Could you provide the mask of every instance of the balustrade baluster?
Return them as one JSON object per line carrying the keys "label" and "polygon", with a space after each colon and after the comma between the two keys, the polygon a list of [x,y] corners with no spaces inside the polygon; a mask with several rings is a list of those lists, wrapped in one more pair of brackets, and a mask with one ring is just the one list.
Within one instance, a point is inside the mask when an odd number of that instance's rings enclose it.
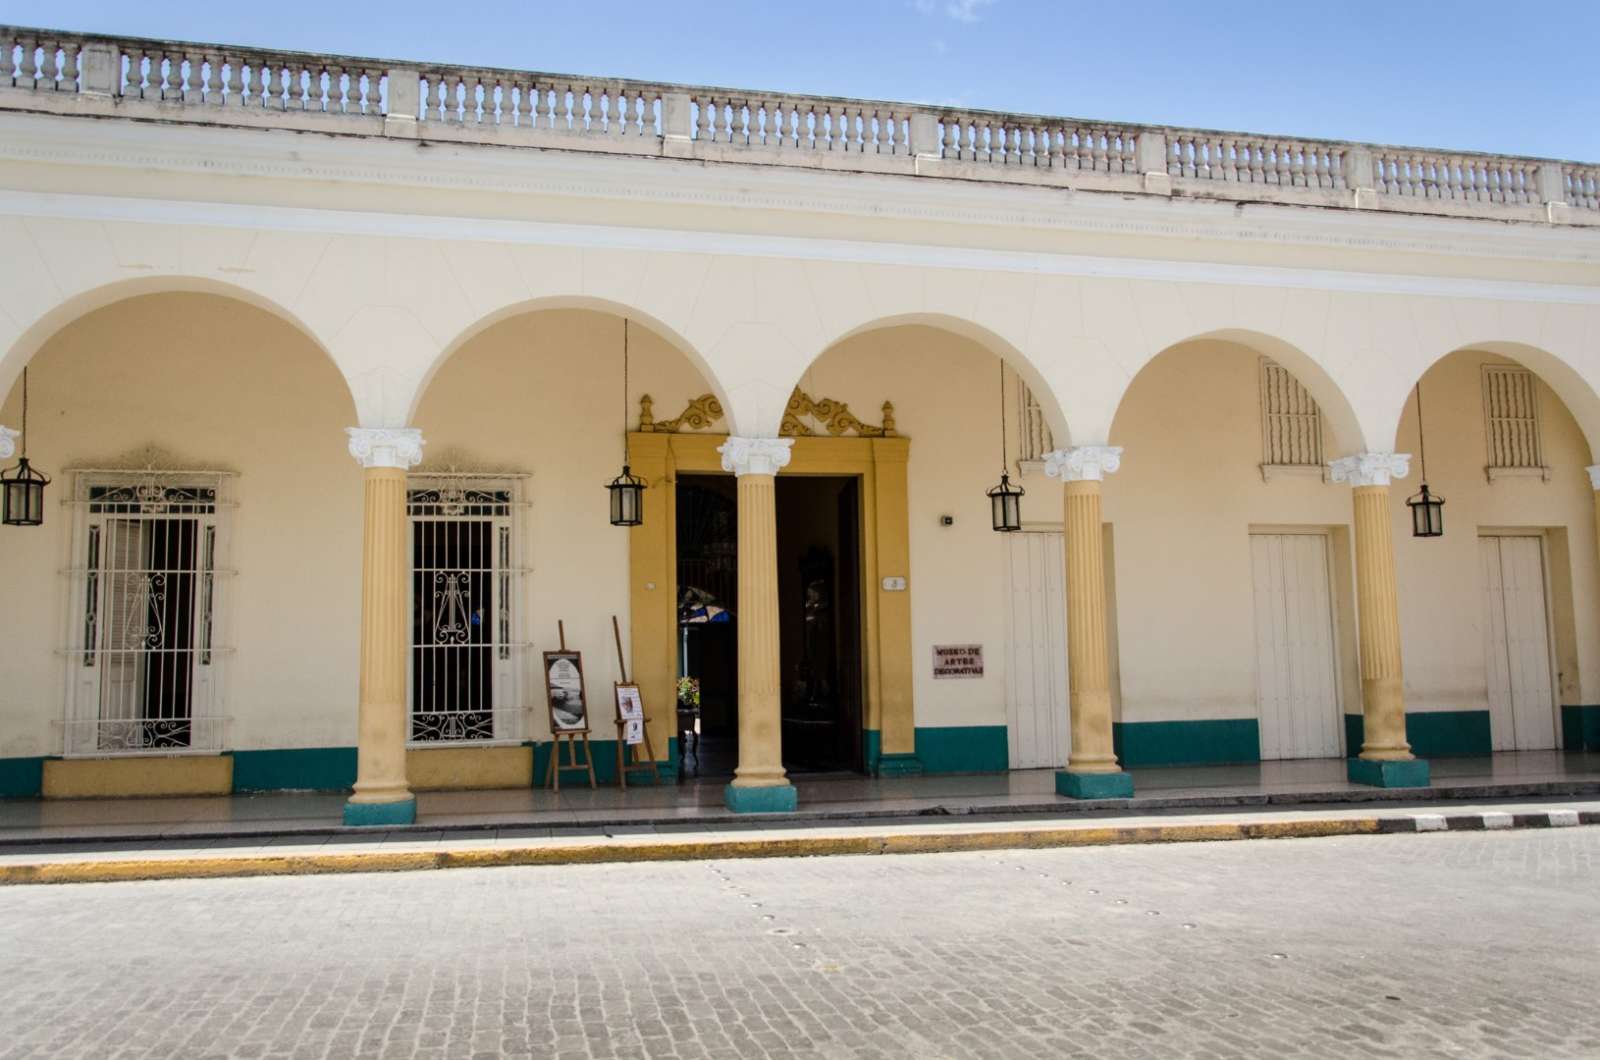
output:
{"label": "balustrade baluster", "polygon": [[66,40],[61,43],[62,61],[59,87],[64,90],[75,92],[79,91],[79,84],[81,73],[79,52],[80,44],[70,40]]}
{"label": "balustrade baluster", "polygon": [[17,39],[17,47],[19,54],[17,58],[17,72],[13,81],[14,87],[31,90],[37,87],[37,77],[36,79],[38,42],[33,38],[27,36],[19,35]]}

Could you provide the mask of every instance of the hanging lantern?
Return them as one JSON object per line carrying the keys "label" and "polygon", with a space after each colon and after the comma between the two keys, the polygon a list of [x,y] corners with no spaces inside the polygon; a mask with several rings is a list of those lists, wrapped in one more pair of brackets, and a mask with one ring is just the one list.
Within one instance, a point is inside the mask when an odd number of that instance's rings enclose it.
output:
{"label": "hanging lantern", "polygon": [[612,525],[629,527],[642,525],[642,492],[646,487],[645,481],[633,475],[625,464],[621,474],[607,485],[610,495],[610,521]]}
{"label": "hanging lantern", "polygon": [[1413,522],[1413,537],[1438,537],[1443,535],[1442,510],[1446,499],[1432,494],[1424,480],[1419,492],[1406,501],[1406,505],[1410,508]]}
{"label": "hanging lantern", "polygon": [[1000,364],[1000,408],[1002,455],[1002,476],[999,484],[986,492],[991,503],[992,529],[998,532],[1012,532],[1021,530],[1020,501],[1025,491],[1019,486],[1012,484],[1009,479],[1007,457],[1005,386],[1004,360]]}
{"label": "hanging lantern", "polygon": [[1431,494],[1427,483],[1425,442],[1423,430],[1420,380],[1416,387],[1421,483],[1420,491],[1407,500],[1406,504],[1411,511],[1414,537],[1440,537],[1443,533],[1442,510],[1446,499]]}
{"label": "hanging lantern", "polygon": [[23,370],[22,453],[16,466],[0,473],[0,523],[11,526],[42,526],[44,507],[44,489],[51,483],[49,477],[31,467],[27,455],[27,410],[28,406],[27,369]]}
{"label": "hanging lantern", "polygon": [[624,463],[621,474],[607,485],[610,497],[610,521],[613,526],[631,527],[642,525],[642,492],[646,487],[644,480],[631,474],[629,463],[628,438],[628,352],[629,321],[624,318],[623,367]]}
{"label": "hanging lantern", "polygon": [[998,532],[1012,532],[1021,530],[1020,499],[1024,494],[1024,489],[1010,483],[1008,474],[1003,473],[1000,484],[988,490],[987,494],[991,501],[993,529]]}

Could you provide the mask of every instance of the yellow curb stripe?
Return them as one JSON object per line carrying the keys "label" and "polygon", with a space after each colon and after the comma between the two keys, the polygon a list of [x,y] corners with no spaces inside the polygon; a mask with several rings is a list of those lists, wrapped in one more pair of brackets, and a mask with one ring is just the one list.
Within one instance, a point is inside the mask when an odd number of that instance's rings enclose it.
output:
{"label": "yellow curb stripe", "polygon": [[930,853],[1337,836],[1379,833],[1378,818],[1343,819],[963,832],[941,832],[646,842],[601,843],[431,851],[364,851],[351,853],[220,856],[0,864],[0,885],[111,882],[145,880],[393,872],[443,869],[788,857]]}

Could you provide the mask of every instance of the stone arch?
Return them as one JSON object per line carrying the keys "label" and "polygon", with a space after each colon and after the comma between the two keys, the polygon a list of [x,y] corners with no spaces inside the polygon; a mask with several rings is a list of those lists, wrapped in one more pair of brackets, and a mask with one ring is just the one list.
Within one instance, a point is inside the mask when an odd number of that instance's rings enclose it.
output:
{"label": "stone arch", "polygon": [[1403,392],[1387,395],[1386,422],[1391,425],[1389,437],[1378,441],[1394,442],[1400,429],[1402,419],[1414,388],[1431,369],[1449,357],[1468,351],[1479,351],[1506,357],[1535,373],[1561,400],[1582,431],[1593,459],[1596,452],[1600,452],[1600,395],[1592,384],[1567,360],[1544,348],[1521,342],[1496,340],[1464,343],[1429,360],[1414,376]]}
{"label": "stone arch", "polygon": [[[817,361],[844,342],[871,332],[902,326],[923,326],[940,330],[968,339],[999,357],[1022,379],[1037,400],[1057,445],[1064,447],[1072,443],[1068,421],[1056,390],[1038,364],[1014,342],[989,328],[963,317],[934,312],[913,312],[879,317],[854,325],[828,342],[802,365],[783,395],[786,401],[788,395]],[[776,434],[778,423],[773,422],[768,433]],[[782,404],[777,410],[781,417]]]}
{"label": "stone arch", "polygon": [[519,316],[551,310],[571,309],[591,311],[629,320],[648,329],[683,355],[695,368],[725,409],[731,432],[734,413],[721,380],[693,343],[678,329],[657,316],[622,302],[600,297],[579,295],[555,295],[534,298],[506,305],[476,319],[461,330],[434,358],[415,382],[404,405],[407,423],[415,416],[430,385],[442,366],[473,339],[496,325]]}
{"label": "stone arch", "polygon": [[1355,408],[1340,385],[1317,360],[1289,341],[1267,333],[1243,328],[1225,328],[1191,335],[1166,345],[1139,365],[1117,397],[1113,419],[1121,412],[1127,396],[1139,375],[1158,359],[1172,353],[1185,344],[1204,341],[1222,341],[1245,347],[1282,365],[1311,393],[1322,413],[1326,454],[1329,459],[1366,450],[1369,444]]}
{"label": "stone arch", "polygon": [[9,394],[24,368],[47,342],[69,324],[100,309],[134,298],[157,294],[178,293],[210,294],[245,304],[271,314],[292,326],[334,365],[345,385],[346,394],[359,416],[361,411],[347,373],[330,351],[329,345],[305,321],[276,301],[244,286],[197,276],[163,275],[116,281],[82,291],[57,303],[22,327],[0,354],[0,396]]}

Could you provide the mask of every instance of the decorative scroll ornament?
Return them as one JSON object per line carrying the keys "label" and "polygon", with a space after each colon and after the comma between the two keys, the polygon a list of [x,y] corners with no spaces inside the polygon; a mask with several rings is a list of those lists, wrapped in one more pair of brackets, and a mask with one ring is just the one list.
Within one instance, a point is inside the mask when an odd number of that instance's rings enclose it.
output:
{"label": "decorative scroll ornament", "polygon": [[1088,445],[1051,451],[1045,455],[1045,472],[1047,476],[1067,482],[1088,480],[1101,481],[1106,473],[1115,473],[1120,467],[1122,447]]}
{"label": "decorative scroll ornament", "polygon": [[762,475],[773,475],[790,462],[793,438],[743,438],[731,436],[717,449],[722,457],[722,469],[740,476],[749,474]]}
{"label": "decorative scroll ornament", "polygon": [[424,443],[420,429],[411,428],[354,428],[347,428],[350,454],[365,468],[392,468],[408,470],[421,462]]}
{"label": "decorative scroll ornament", "polygon": [[638,431],[643,432],[674,433],[684,430],[701,430],[722,419],[724,412],[720,402],[713,394],[707,393],[691,401],[682,413],[674,419],[656,422],[652,419],[653,401],[648,393],[640,398],[640,415]]}
{"label": "decorative scroll ornament", "polygon": [[892,403],[886,401],[882,407],[883,426],[873,426],[863,422],[851,412],[845,403],[831,399],[815,400],[797,387],[789,399],[780,429],[780,435],[787,437],[811,436],[816,432],[803,421],[808,417],[816,420],[829,436],[840,436],[853,433],[861,437],[883,437],[896,435]]}
{"label": "decorative scroll ornament", "polygon": [[[796,387],[788,401],[779,431],[780,436],[789,438],[815,435],[820,432],[834,437],[852,434],[861,437],[893,437],[897,434],[892,402],[885,402],[882,407],[883,421],[881,426],[866,424],[853,414],[846,403],[832,399],[816,400]],[[717,397],[708,393],[693,400],[676,418],[660,421],[653,419],[653,399],[647,394],[641,398],[638,430],[643,433],[675,433],[687,430],[703,430],[723,419],[724,411]],[[806,419],[814,419],[819,425],[818,430],[807,425]]]}
{"label": "decorative scroll ornament", "polygon": [[1331,480],[1336,483],[1347,482],[1354,487],[1375,486],[1388,486],[1392,479],[1404,479],[1409,471],[1410,454],[1399,453],[1367,452],[1339,458],[1329,464]]}
{"label": "decorative scroll ornament", "polygon": [[0,460],[8,459],[16,453],[16,440],[20,435],[20,431],[0,426]]}

